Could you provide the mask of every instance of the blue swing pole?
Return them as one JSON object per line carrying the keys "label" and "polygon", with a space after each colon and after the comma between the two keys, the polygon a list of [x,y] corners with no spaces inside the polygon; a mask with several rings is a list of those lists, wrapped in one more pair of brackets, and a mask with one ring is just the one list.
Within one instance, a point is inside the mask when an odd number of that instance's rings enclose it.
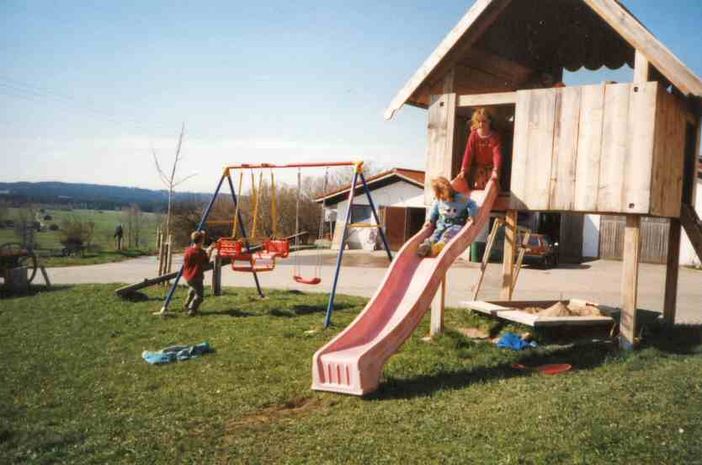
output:
{"label": "blue swing pole", "polygon": [[[201,218],[196,230],[201,231],[209,215],[223,183],[225,177],[229,178],[229,171],[225,170],[220,179],[213,195]],[[183,272],[184,265],[181,265],[178,273],[172,285],[161,309],[157,314],[164,316],[167,314],[169,306]]]}
{"label": "blue swing pole", "polygon": [[[239,231],[242,237],[248,254],[251,255],[251,249],[249,241],[247,237],[240,210],[236,209],[238,200],[235,191],[234,185],[228,170],[227,171],[227,178],[230,189],[231,195],[234,205],[237,212],[237,219],[239,227]],[[256,271],[252,268],[252,272],[259,296],[263,299],[265,296],[261,288]]]}
{"label": "blue swing pole", "polygon": [[374,217],[385,249],[388,256],[389,261],[392,262],[392,255],[384,232],[378,215],[375,208],[370,191],[366,182],[365,177],[362,171],[359,174],[364,187],[365,191],[367,197]]}
{"label": "blue swing pole", "polygon": [[340,268],[346,241],[347,228],[350,221],[354,196],[360,169],[362,168],[362,162],[358,162],[354,164],[354,174],[348,199],[348,207],[346,212],[339,252],[337,257],[335,274],[327,309],[324,323],[324,327],[328,328],[331,322],[331,317],[333,310],[334,300],[340,272]]}

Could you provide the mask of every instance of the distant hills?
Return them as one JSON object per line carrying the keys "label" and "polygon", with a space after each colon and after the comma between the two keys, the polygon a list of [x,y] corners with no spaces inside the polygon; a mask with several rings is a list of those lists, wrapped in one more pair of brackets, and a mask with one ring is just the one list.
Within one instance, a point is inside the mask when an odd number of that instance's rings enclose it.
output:
{"label": "distant hills", "polygon": [[[55,182],[24,182],[4,183],[0,182],[0,201],[5,200],[14,205],[29,203],[69,205],[75,208],[100,209],[104,210],[115,209],[134,204],[138,205],[142,211],[160,211],[165,210],[167,203],[167,190],[153,190],[129,187],[91,184]],[[205,201],[210,198],[210,194],[176,192],[176,201],[184,200]]]}

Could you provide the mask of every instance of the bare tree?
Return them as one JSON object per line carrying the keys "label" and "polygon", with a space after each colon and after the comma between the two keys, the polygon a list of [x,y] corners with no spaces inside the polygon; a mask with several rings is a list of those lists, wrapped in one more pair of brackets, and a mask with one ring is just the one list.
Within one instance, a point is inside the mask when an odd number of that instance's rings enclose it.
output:
{"label": "bare tree", "polygon": [[130,250],[132,247],[139,248],[139,241],[142,223],[141,218],[141,211],[138,205],[133,204],[128,207],[124,207],[122,210],[123,222],[126,226],[127,242],[127,246]]}
{"label": "bare tree", "polygon": [[176,180],[177,167],[179,162],[181,159],[181,152],[184,135],[185,124],[183,122],[179,136],[174,159],[171,168],[169,175],[161,168],[158,158],[154,149],[152,149],[153,156],[157,171],[162,182],[168,190],[168,203],[164,229],[166,238],[171,232],[171,220],[173,197],[175,188],[196,174],[192,174],[180,179]]}

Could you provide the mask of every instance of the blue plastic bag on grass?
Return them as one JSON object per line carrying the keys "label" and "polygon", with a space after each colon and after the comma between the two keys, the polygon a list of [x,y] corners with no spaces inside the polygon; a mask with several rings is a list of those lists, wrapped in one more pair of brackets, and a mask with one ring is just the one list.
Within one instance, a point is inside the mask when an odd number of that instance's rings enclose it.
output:
{"label": "blue plastic bag on grass", "polygon": [[185,361],[214,351],[210,346],[206,341],[192,346],[184,345],[171,346],[158,351],[142,351],[142,357],[148,364],[159,365],[179,361]]}
{"label": "blue plastic bag on grass", "polygon": [[518,351],[531,347],[535,347],[537,346],[536,342],[532,341],[528,342],[524,340],[518,335],[514,333],[510,332],[505,332],[496,343],[497,347],[510,349]]}

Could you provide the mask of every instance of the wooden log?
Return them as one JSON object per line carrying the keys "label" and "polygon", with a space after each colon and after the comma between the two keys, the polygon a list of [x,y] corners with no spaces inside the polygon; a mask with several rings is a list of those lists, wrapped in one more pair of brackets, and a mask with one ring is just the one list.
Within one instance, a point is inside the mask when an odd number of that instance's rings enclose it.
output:
{"label": "wooden log", "polygon": [[664,301],[663,315],[665,322],[671,325],[675,324],[679,263],[679,259],[681,232],[681,225],[679,219],[671,219],[669,224],[668,245],[666,268],[666,275]]}
{"label": "wooden log", "polygon": [[211,286],[212,286],[212,291],[214,296],[220,296],[222,293],[221,285],[222,271],[222,260],[219,254],[215,254],[212,262],[213,270]]}
{"label": "wooden log", "polygon": [[517,210],[510,210],[506,212],[505,227],[505,237],[503,251],[503,275],[501,295],[501,299],[508,301],[512,299],[512,290],[514,263],[514,254],[516,239]]}
{"label": "wooden log", "polygon": [[639,259],[641,243],[640,227],[641,219],[640,215],[628,215],[626,219],[623,256],[621,289],[622,297],[622,306],[620,326],[620,346],[622,349],[629,350],[634,348],[636,343],[636,322],[638,279]]}

